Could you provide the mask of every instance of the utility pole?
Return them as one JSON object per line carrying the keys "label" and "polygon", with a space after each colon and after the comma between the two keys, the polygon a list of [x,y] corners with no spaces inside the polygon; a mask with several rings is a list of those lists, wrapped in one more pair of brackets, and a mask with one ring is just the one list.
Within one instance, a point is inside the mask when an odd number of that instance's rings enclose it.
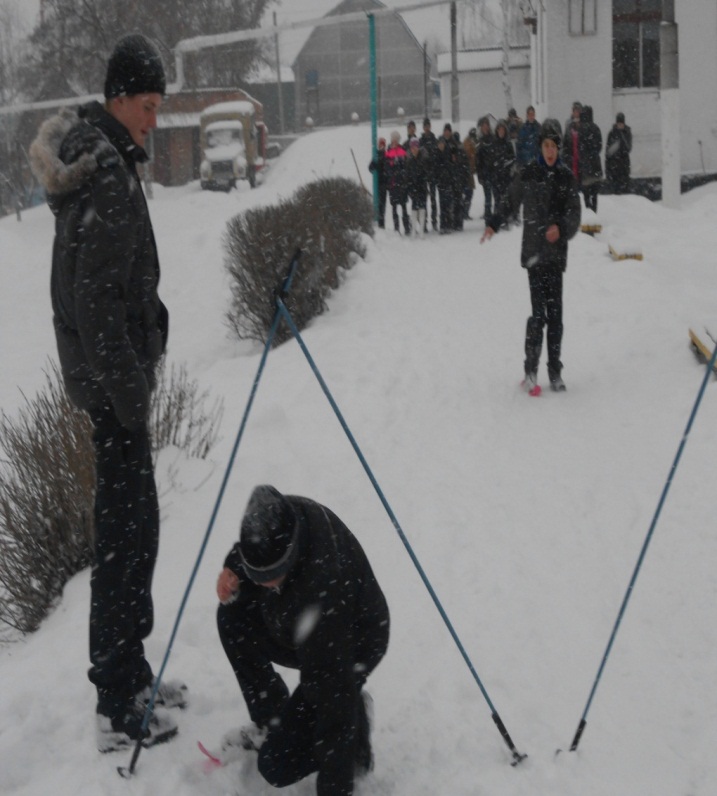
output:
{"label": "utility pole", "polygon": [[273,13],[273,24],[276,29],[275,38],[276,69],[277,81],[278,106],[280,130],[281,135],[284,135],[285,131],[283,100],[283,90],[281,76],[281,67],[279,45],[279,36],[277,22],[277,15],[275,10]]}
{"label": "utility pole", "polygon": [[502,52],[502,64],[503,86],[506,103],[506,112],[513,107],[512,94],[510,83],[509,67],[510,45],[509,36],[510,32],[509,17],[508,0],[501,0],[501,7],[503,19]]}
{"label": "utility pole", "polygon": [[457,13],[456,2],[451,2],[450,9],[450,26],[451,48],[451,118],[454,125],[459,123],[460,119],[459,112],[459,87],[457,63]]}
{"label": "utility pole", "polygon": [[681,156],[680,123],[678,27],[675,21],[675,0],[662,0],[662,21],[660,27],[660,90],[662,157],[662,199],[664,206],[677,209],[681,204]]}
{"label": "utility pole", "polygon": [[[373,157],[377,159],[377,136],[378,114],[376,53],[376,39],[375,18],[373,14],[369,12],[368,16],[369,26],[369,67],[371,118],[371,141]],[[374,218],[379,220],[379,176],[377,168],[373,172],[373,200]]]}
{"label": "utility pole", "polygon": [[[429,91],[430,77],[428,53],[428,44],[427,40],[424,40],[423,51],[423,62],[424,84],[424,118],[429,117],[430,115],[429,98]],[[432,98],[432,91],[430,95]]]}

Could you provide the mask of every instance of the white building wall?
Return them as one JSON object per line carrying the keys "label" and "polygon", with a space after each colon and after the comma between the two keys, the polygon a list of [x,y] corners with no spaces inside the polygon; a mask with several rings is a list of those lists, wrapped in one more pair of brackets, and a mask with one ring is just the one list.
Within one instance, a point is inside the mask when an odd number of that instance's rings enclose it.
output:
{"label": "white building wall", "polygon": [[[593,107],[594,119],[600,128],[605,141],[618,112],[623,112],[633,132],[632,173],[634,177],[660,176],[662,171],[660,88],[612,90],[612,0],[598,0],[595,35],[571,35],[569,31],[569,0],[542,0],[534,4],[538,20],[537,35],[531,35],[530,56],[532,71],[519,60],[512,62],[510,73],[513,104],[522,117],[528,104],[535,105],[539,122],[548,117],[557,118],[563,126],[575,100]],[[679,87],[681,174],[717,173],[717,0],[685,0],[675,4],[679,36]],[[460,117],[467,120],[488,113],[498,116],[506,113],[498,50],[493,50],[494,63],[486,63],[487,53],[480,54],[481,64],[474,63],[475,53],[459,53]],[[439,55],[438,63],[441,86],[443,118],[450,119],[450,53]]]}
{"label": "white building wall", "polygon": [[614,120],[612,100],[612,4],[609,0],[597,3],[597,18],[596,33],[592,35],[571,35],[569,31],[569,19],[568,0],[544,0],[543,6],[545,11],[542,17],[545,28],[542,46],[546,48],[544,64],[547,101],[543,109],[543,117],[557,118],[563,126],[570,115],[573,102],[578,101],[593,108],[593,119],[602,131],[604,141]]}
{"label": "white building wall", "polygon": [[[690,0],[675,3],[676,21],[678,25],[679,71],[682,173],[703,173],[703,167],[706,173],[717,173],[717,2],[713,0]],[[700,154],[700,140],[702,144],[702,158]]]}
{"label": "white building wall", "polygon": [[[506,118],[508,109],[503,82],[503,75],[501,67],[502,51],[497,49],[478,51],[464,51],[458,53],[459,113],[461,120],[472,120],[474,126],[478,118],[484,115],[492,115],[495,119]],[[531,104],[531,86],[530,53],[528,48],[517,48],[511,52],[509,78],[513,106],[517,111],[519,116],[524,117],[526,107]],[[441,118],[451,119],[451,62],[450,53],[440,53],[438,57],[437,68],[441,84]],[[461,130],[462,135],[468,132]]]}
{"label": "white building wall", "polygon": [[[556,116],[563,124],[569,115],[572,102],[578,100],[593,107],[595,120],[601,129],[604,141],[618,112],[623,112],[633,132],[632,175],[636,177],[659,176],[662,171],[660,89],[612,89],[612,1],[598,2],[596,34],[592,36],[573,36],[568,31],[568,0],[543,0],[543,42],[537,41],[537,57],[543,56],[547,109],[541,116]],[[717,172],[717,2],[713,0],[692,0],[676,3],[676,18],[679,28],[680,110],[681,120],[681,170],[683,174],[697,173],[706,172]]]}

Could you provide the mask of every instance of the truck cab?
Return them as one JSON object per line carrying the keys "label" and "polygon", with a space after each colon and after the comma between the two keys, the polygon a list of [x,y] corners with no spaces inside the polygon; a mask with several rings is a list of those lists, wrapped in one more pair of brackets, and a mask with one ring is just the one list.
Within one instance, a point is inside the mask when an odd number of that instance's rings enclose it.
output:
{"label": "truck cab", "polygon": [[202,189],[229,191],[245,178],[253,189],[257,185],[257,176],[265,166],[267,129],[263,122],[256,120],[256,110],[253,102],[240,100],[218,103],[207,107],[200,113],[200,143],[201,151],[200,180]]}

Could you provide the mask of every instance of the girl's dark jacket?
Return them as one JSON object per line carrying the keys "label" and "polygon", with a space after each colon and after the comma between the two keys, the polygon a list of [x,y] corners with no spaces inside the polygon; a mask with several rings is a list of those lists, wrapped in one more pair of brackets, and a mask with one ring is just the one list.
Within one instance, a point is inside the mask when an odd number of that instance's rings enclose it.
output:
{"label": "girl's dark jacket", "polygon": [[[498,194],[501,197],[507,189],[512,180],[515,162],[515,153],[509,137],[507,124],[501,121],[497,125],[495,134],[487,154],[488,164],[488,179]],[[505,128],[505,137],[498,136],[497,131],[500,126]]]}
{"label": "girl's dark jacket", "polygon": [[630,171],[630,154],[632,146],[632,135],[631,128],[627,125],[620,129],[615,123],[609,133],[607,139],[605,159],[607,177],[610,182],[621,184],[628,184]]}
{"label": "girl's dark jacket", "polygon": [[[521,168],[515,176],[496,213],[487,221],[487,226],[496,231],[523,205],[523,232],[521,252],[521,264],[525,269],[539,265],[559,267],[563,272],[566,268],[568,242],[579,229],[581,214],[581,204],[575,180],[571,172],[558,160],[553,167],[548,167],[541,154],[537,160]],[[554,224],[558,226],[560,233],[559,239],[554,243],[549,243],[545,236],[547,229]]]}
{"label": "girl's dark jacket", "polygon": [[385,160],[386,153],[385,150],[377,149],[375,157],[369,164],[369,170],[371,173],[378,172],[378,184],[379,190],[384,192],[388,190],[388,178]]}
{"label": "girl's dark jacket", "polygon": [[45,188],[49,205],[56,218],[52,261],[51,295],[59,359],[67,391],[74,404],[89,411],[110,402],[119,420],[128,430],[138,428],[148,417],[150,394],[155,382],[155,368],[166,346],[169,314],[156,293],[160,274],[155,240],[147,206],[135,165],[148,159],[145,151],[134,143],[128,131],[96,101],[81,107],[77,112],[66,110],[44,122],[30,150],[33,169]]}
{"label": "girl's dark jacket", "polygon": [[579,156],[579,170],[581,185],[591,185],[601,180],[603,173],[601,162],[602,140],[602,135],[598,126],[593,120],[593,109],[589,106],[585,106],[581,112],[579,130],[578,146]]}
{"label": "girl's dark jacket", "polygon": [[[341,520],[325,506],[304,497],[286,496],[299,522],[299,545],[298,558],[278,591],[253,584],[243,573],[239,543],[234,546],[223,564],[240,577],[239,603],[259,601],[267,637],[294,654],[299,668],[301,684],[306,696],[317,707],[316,748],[321,780],[335,783],[337,793],[350,792],[354,761],[352,725],[357,697],[365,679],[385,653],[389,635],[389,612],[385,598],[361,545]],[[309,624],[310,632],[299,632]]]}
{"label": "girl's dark jacket", "polygon": [[416,155],[409,153],[406,160],[406,177],[408,197],[412,202],[413,209],[421,208],[425,208],[426,204],[428,189],[429,169],[428,156],[423,150],[419,149]]}

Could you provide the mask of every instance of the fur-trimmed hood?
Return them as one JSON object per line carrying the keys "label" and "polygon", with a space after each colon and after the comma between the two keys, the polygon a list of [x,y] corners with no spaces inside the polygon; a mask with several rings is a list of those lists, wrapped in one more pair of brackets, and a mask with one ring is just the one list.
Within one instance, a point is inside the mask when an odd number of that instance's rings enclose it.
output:
{"label": "fur-trimmed hood", "polygon": [[[81,122],[76,110],[62,109],[58,114],[49,118],[41,125],[38,135],[31,145],[29,153],[32,170],[49,195],[54,196],[65,194],[78,189],[98,168],[96,153],[91,149],[80,154],[74,162],[66,163],[60,158],[60,149],[70,130]],[[110,143],[101,139],[105,146],[112,149]]]}
{"label": "fur-trimmed hood", "polygon": [[32,170],[45,189],[49,198],[60,197],[77,190],[94,175],[98,168],[107,168],[118,164],[123,157],[128,162],[141,162],[147,159],[146,153],[132,141],[127,130],[108,113],[100,103],[92,102],[77,109],[64,109],[44,122],[30,148],[29,153]]}

